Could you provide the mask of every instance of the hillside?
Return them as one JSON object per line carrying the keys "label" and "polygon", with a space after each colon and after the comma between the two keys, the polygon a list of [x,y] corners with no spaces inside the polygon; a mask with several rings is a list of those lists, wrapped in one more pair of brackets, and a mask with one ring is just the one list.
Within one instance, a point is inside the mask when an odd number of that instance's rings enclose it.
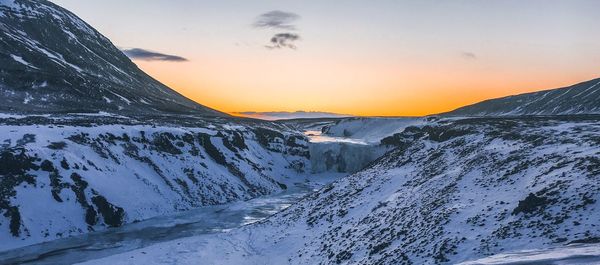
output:
{"label": "hillside", "polygon": [[565,117],[555,118],[465,119],[409,128],[385,141],[398,147],[366,169],[329,185],[282,212],[259,224],[246,227],[224,234],[201,236],[164,243],[89,263],[127,264],[130,256],[138,263],[151,264],[166,262],[181,264],[195,264],[198,260],[223,264],[453,264],[506,252],[564,246],[569,243],[594,243],[600,238],[600,230],[598,226],[600,191],[600,164],[598,146],[600,139],[598,118]]}
{"label": "hillside", "polygon": [[29,124],[29,118],[15,119],[0,119],[0,219],[0,250],[8,249],[123,225],[157,216],[193,209],[201,206],[214,205],[249,199],[286,190],[289,184],[302,180],[309,155],[305,138],[272,123],[248,124],[226,122],[197,122],[191,127],[158,125],[113,123],[97,124],[96,117],[75,119],[70,117],[65,120],[36,120],[35,124]]}
{"label": "hillside", "polygon": [[567,87],[517,95],[488,100],[475,104],[459,108],[455,110],[441,115],[452,116],[506,116],[529,115],[562,115],[585,114],[600,114],[600,79],[594,79]]}
{"label": "hillside", "polygon": [[227,116],[227,115],[198,104],[186,98],[147,75],[105,37],[72,13],[46,0],[0,0],[0,112],[19,113],[33,113],[106,112],[122,114],[134,114],[181,113],[208,116]]}

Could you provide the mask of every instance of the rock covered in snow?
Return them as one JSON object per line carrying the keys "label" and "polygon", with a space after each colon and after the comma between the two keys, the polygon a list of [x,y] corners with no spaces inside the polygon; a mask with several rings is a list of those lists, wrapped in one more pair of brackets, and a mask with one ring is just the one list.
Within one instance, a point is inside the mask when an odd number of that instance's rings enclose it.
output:
{"label": "rock covered in snow", "polygon": [[182,264],[193,264],[199,260],[224,264],[452,264],[523,249],[543,249],[581,242],[595,242],[600,236],[600,227],[597,222],[600,218],[600,150],[600,117],[565,116],[550,118],[526,118],[442,120],[436,123],[408,128],[385,141],[398,147],[368,168],[327,186],[266,221],[221,235],[204,236],[163,243],[144,249],[96,261],[89,264],[112,262],[123,265],[130,256],[146,264],[169,260]]}
{"label": "rock covered in snow", "polygon": [[568,87],[510,96],[501,98],[488,100],[475,104],[459,108],[453,111],[443,114],[447,116],[505,116],[528,115],[557,115],[590,114],[600,114],[600,78],[576,84]]}
{"label": "rock covered in snow", "polygon": [[186,98],[144,73],[105,37],[72,13],[46,0],[0,0],[0,111],[15,113],[41,113],[96,112],[102,111],[123,114],[185,113],[208,116],[227,116],[227,115],[198,104]]}
{"label": "rock covered in snow", "polygon": [[308,163],[308,147],[306,139],[271,123],[246,124],[225,122],[204,122],[192,127],[136,124],[96,124],[95,118],[74,118],[45,124],[38,119],[35,124],[29,124],[28,118],[9,118],[0,128],[0,236],[0,249],[7,249],[93,231],[201,206],[248,199],[284,190],[300,173]]}

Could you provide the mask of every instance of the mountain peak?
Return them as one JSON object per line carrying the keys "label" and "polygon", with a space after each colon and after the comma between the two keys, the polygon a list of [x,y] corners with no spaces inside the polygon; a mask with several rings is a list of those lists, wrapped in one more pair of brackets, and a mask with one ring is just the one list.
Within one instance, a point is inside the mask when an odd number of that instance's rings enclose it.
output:
{"label": "mountain peak", "polygon": [[506,116],[529,115],[562,115],[585,114],[600,114],[600,78],[579,83],[568,87],[522,94],[487,100],[479,103],[459,108],[455,110],[444,114],[454,116]]}
{"label": "mountain peak", "polygon": [[104,111],[122,114],[182,113],[212,116],[227,116],[225,114],[195,103],[154,79],[142,71],[107,38],[72,13],[48,1],[14,0],[0,0],[0,95],[0,111],[8,112],[33,113],[94,112]]}

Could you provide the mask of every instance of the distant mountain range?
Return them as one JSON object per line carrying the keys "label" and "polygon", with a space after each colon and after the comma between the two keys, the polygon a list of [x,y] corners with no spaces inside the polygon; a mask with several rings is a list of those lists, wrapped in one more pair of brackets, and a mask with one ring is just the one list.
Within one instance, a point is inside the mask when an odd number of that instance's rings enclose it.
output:
{"label": "distant mountain range", "polygon": [[455,110],[441,115],[460,116],[507,116],[530,115],[561,115],[584,114],[600,114],[600,78],[576,84],[568,87],[523,94],[488,100],[475,104],[459,108]]}
{"label": "distant mountain range", "polygon": [[[72,13],[48,1],[18,0],[0,0],[0,111],[12,113],[68,113],[75,112],[96,113],[101,111],[120,114],[143,114],[180,113],[207,116],[228,116],[223,113],[196,103],[157,81],[142,71],[108,39]],[[600,79],[595,79],[568,87],[493,99],[460,108],[441,115],[460,116],[564,115],[569,114],[600,114]],[[268,120],[311,118],[347,117],[352,115],[323,112],[299,112],[241,112],[236,115]]]}
{"label": "distant mountain range", "polygon": [[121,114],[170,113],[182,113],[209,116],[226,116],[228,115],[195,103],[154,79],[142,71],[108,39],[72,13],[48,1],[18,0],[0,0],[0,111],[15,113],[44,113],[97,112],[102,111]]}
{"label": "distant mountain range", "polygon": [[[510,116],[554,115],[600,114],[600,78],[579,83],[568,87],[509,96],[500,98],[487,100],[474,104],[462,107],[452,111],[440,114],[444,116]],[[312,112],[298,111],[296,112],[239,112],[233,114],[241,116],[267,120],[277,120],[311,118],[329,118],[352,117],[352,115],[341,114],[325,112]]]}
{"label": "distant mountain range", "polygon": [[232,114],[236,115],[252,118],[267,120],[277,120],[296,119],[319,118],[335,118],[352,117],[352,115],[326,112],[308,111],[284,112],[285,111],[277,112],[255,112],[250,111],[246,112],[237,112]]}

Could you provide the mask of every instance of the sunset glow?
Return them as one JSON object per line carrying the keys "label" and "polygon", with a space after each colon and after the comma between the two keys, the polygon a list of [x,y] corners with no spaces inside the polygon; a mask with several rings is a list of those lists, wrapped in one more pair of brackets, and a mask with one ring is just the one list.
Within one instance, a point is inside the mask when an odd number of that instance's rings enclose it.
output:
{"label": "sunset glow", "polygon": [[[376,4],[352,0],[342,6],[334,1],[312,6],[300,1],[271,1],[214,3],[210,1],[130,1],[116,6],[116,0],[88,2],[73,0],[55,0],[60,4],[76,12],[121,47],[137,47],[184,57],[188,61],[181,62],[133,60],[138,66],[152,76],[197,102],[225,112],[256,111],[322,111],[371,116],[411,116],[439,113],[486,99],[539,90],[561,87],[597,77],[600,66],[600,37],[597,33],[600,18],[594,13],[600,6],[597,1],[502,1],[491,2],[475,1],[381,1]],[[297,49],[266,49],[270,36],[284,30],[258,29],[252,26],[258,15],[273,10],[284,10],[298,15],[293,32],[301,37],[296,43]]]}

